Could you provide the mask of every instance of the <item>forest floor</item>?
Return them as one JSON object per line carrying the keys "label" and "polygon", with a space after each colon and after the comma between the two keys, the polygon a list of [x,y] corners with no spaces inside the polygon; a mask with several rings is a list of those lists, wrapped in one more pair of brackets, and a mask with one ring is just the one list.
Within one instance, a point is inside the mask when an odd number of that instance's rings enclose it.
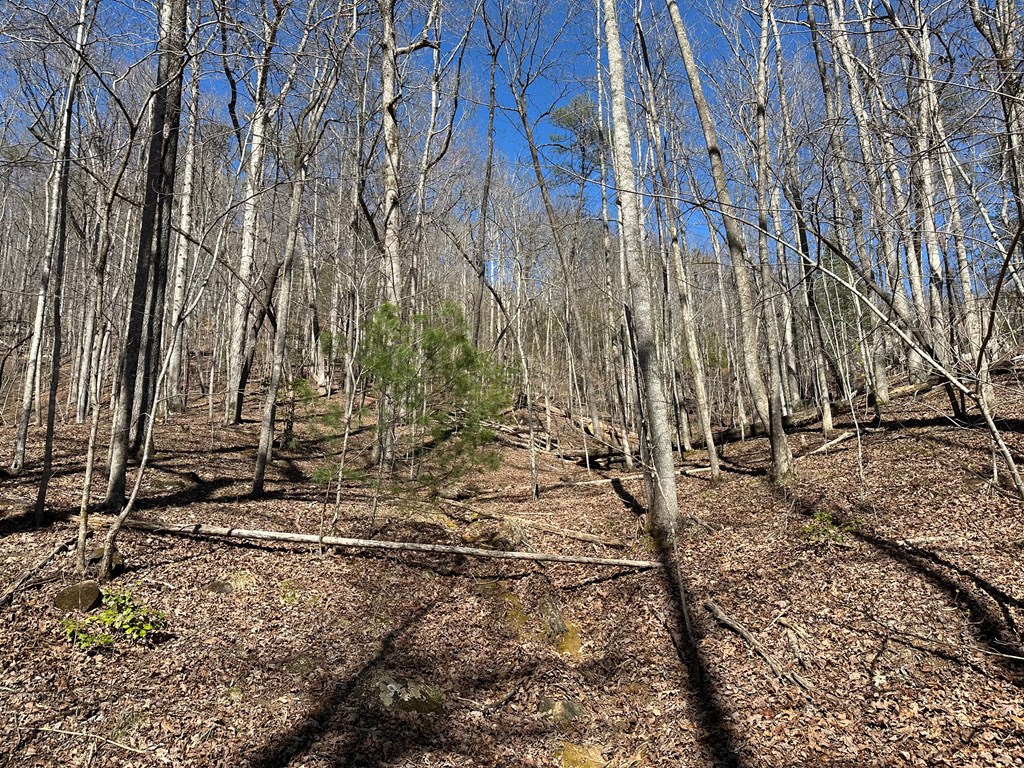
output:
{"label": "forest floor", "polygon": [[[994,487],[988,433],[952,424],[942,390],[896,398],[881,425],[812,455],[826,440],[810,427],[789,436],[799,460],[797,478],[783,490],[765,480],[766,443],[753,439],[724,446],[725,479],[713,488],[702,475],[679,477],[680,506],[705,524],[685,530],[680,553],[693,646],[662,571],[224,540],[124,530],[119,543],[126,567],[110,586],[167,615],[167,631],[149,646],[119,641],[107,651],[89,654],[68,643],[53,596],[77,580],[70,554],[58,557],[0,610],[0,766],[222,766],[244,768],[347,766],[542,766],[639,768],[643,766],[1024,766],[1024,504]],[[376,504],[367,483],[343,486],[336,535],[483,547],[645,560],[659,557],[643,525],[643,482],[625,468],[594,470],[541,453],[539,501],[530,498],[528,451],[506,444],[501,468],[465,479],[462,504],[408,494]],[[139,519],[309,533],[330,532],[335,493],[312,481],[332,444],[320,418],[299,412],[295,444],[277,452],[263,501],[247,499],[258,425],[211,426],[203,404],[157,429],[157,459],[146,477]],[[71,425],[60,428],[50,500],[56,523],[36,529],[28,512],[38,478],[33,472],[0,481],[0,589],[74,533],[87,431]],[[1024,402],[1005,399],[1000,408],[1014,453],[1024,457]],[[772,661],[709,612],[712,600]],[[580,445],[562,423],[561,445]],[[13,426],[0,427],[3,445],[12,444]],[[702,452],[694,451],[683,468],[701,465]],[[585,532],[608,543],[578,540],[572,532]],[[856,427],[848,413],[835,434]]]}

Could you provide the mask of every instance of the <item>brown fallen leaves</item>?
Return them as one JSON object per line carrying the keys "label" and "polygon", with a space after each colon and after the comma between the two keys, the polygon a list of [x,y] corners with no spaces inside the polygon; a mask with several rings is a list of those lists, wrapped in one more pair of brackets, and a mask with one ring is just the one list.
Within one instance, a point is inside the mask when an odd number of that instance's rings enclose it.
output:
{"label": "brown fallen leaves", "polygon": [[[660,576],[569,565],[477,562],[434,554],[323,552],[317,547],[172,538],[134,530],[121,540],[127,571],[116,582],[142,603],[167,612],[172,635],[152,648],[118,646],[112,653],[87,656],[64,642],[51,595],[76,578],[65,555],[36,577],[0,617],[0,765],[179,766],[652,766],[1012,766],[1024,764],[1023,656],[1024,600],[1020,564],[1024,546],[1023,506],[978,480],[992,464],[985,433],[948,426],[928,399],[891,405],[885,427],[812,454],[826,440],[811,431],[792,436],[805,446],[797,480],[785,490],[772,489],[762,476],[767,449],[761,440],[725,446],[726,480],[713,488],[700,475],[679,480],[682,508],[711,524],[687,533],[680,552],[697,641],[694,656]],[[244,500],[255,435],[252,427],[210,430],[201,408],[164,427],[141,514],[227,526],[318,533],[331,523],[322,490],[308,481],[318,464],[315,442],[278,454],[263,502]],[[473,481],[484,493],[468,503],[491,514],[543,523],[521,526],[521,545],[539,551],[646,559],[658,556],[631,508],[642,501],[642,480],[571,486],[603,476],[543,455],[540,501],[528,499],[528,463],[521,449],[508,449],[503,468]],[[29,472],[6,486],[0,504],[0,587],[53,547],[55,531],[27,528],[18,514],[34,483]],[[376,522],[418,541],[462,545],[471,521],[439,520],[400,500],[379,507]],[[52,497],[60,536],[77,506],[82,431],[70,425],[62,430]],[[381,707],[377,683],[385,677],[420,681],[441,693],[440,712],[407,712]],[[337,535],[363,537],[370,528],[371,490],[354,485],[343,489]],[[776,675],[746,640],[693,607],[713,599],[780,666]],[[802,531],[820,511],[838,526],[843,546],[814,543]],[[552,610],[579,635],[570,650],[551,637]],[[578,702],[579,717],[550,718],[550,701]],[[593,535],[586,541],[557,535],[559,527]],[[600,539],[628,542],[628,549],[607,550]],[[1016,452],[1024,453],[1022,435],[1006,433]],[[792,684],[794,674],[814,681],[811,691]],[[1004,403],[1000,412],[1012,416],[1021,403]]]}

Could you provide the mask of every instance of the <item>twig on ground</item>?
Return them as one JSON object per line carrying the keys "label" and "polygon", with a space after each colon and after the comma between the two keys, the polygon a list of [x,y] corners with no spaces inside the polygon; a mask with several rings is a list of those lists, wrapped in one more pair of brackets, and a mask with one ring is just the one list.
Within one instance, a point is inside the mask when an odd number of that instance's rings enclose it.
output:
{"label": "twig on ground", "polygon": [[480,704],[479,709],[485,715],[503,707],[513,700],[524,686],[528,678],[524,678],[516,683],[508,693],[500,699]]}
{"label": "twig on ground", "polygon": [[815,449],[801,455],[795,458],[795,461],[799,461],[805,458],[818,454],[826,452],[830,448],[855,436],[855,432],[844,432],[833,440],[829,441]]}
{"label": "twig on ground", "polygon": [[778,678],[787,680],[809,691],[813,686],[810,681],[797,673],[783,670],[780,662],[769,652],[759,642],[741,623],[729,616],[712,600],[707,600],[704,604],[707,610],[712,613],[716,620],[742,637],[754,651],[764,658],[771,670]]}
{"label": "twig on ground", "polygon": [[42,726],[37,728],[38,731],[89,738],[94,740],[101,741],[124,750],[139,754],[147,754],[148,750],[136,748],[108,738],[101,735],[85,732],[80,732]]}
{"label": "twig on ground", "polygon": [[809,635],[805,629],[791,620],[785,617],[780,617],[777,622],[782,626],[790,630],[803,639],[809,639]]}
{"label": "twig on ground", "polygon": [[29,579],[48,565],[50,561],[77,542],[77,536],[58,544],[53,550],[36,564],[22,572],[17,579],[0,594],[0,606],[6,605]]}

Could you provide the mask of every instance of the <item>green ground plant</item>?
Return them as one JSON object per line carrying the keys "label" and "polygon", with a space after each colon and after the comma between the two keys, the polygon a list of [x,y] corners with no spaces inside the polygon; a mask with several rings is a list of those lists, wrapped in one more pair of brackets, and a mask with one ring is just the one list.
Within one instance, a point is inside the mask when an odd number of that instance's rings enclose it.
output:
{"label": "green ground plant", "polygon": [[800,529],[801,536],[805,541],[813,546],[827,548],[834,546],[842,546],[846,544],[846,535],[859,529],[859,520],[836,520],[828,510],[818,510],[811,518],[809,522]]}
{"label": "green ground plant", "polygon": [[112,647],[119,639],[142,644],[150,642],[155,634],[166,627],[166,614],[137,602],[129,590],[120,591],[110,590],[103,595],[104,608],[100,613],[79,618],[66,618],[61,622],[67,641],[84,651],[94,651]]}

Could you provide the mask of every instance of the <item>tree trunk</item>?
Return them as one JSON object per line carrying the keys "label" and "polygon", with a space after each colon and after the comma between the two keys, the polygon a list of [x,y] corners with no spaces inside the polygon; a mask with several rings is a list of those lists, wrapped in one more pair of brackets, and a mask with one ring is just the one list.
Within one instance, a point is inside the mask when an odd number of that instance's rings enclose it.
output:
{"label": "tree trunk", "polygon": [[23,392],[22,408],[17,429],[12,470],[17,473],[23,468],[29,420],[39,373],[46,301],[52,279],[54,283],[51,310],[53,335],[46,435],[44,442],[44,466],[36,502],[36,518],[42,520],[52,461],[52,443],[56,405],[56,394],[60,372],[61,340],[61,304],[66,248],[67,205],[71,163],[71,134],[74,117],[74,105],[83,63],[84,48],[89,30],[88,17],[88,0],[81,0],[76,29],[73,58],[60,117],[60,126],[47,188],[46,248],[41,271],[35,318]]}
{"label": "tree trunk", "polygon": [[191,249],[191,239],[193,227],[193,201],[197,164],[196,159],[199,116],[199,98],[200,76],[199,61],[196,57],[192,63],[192,71],[190,87],[190,99],[191,109],[187,133],[179,214],[179,233],[177,242],[171,303],[171,328],[176,328],[167,378],[167,411],[174,413],[184,412],[188,390],[182,388],[182,360],[185,353],[185,325],[179,321],[184,308],[186,288]]}
{"label": "tree trunk", "polygon": [[[395,23],[395,0],[379,0],[379,9],[382,23],[381,96],[384,156],[383,173],[383,214],[382,257],[383,297],[385,302],[400,306],[402,294],[400,181],[401,151],[397,111],[400,98],[399,89],[398,54]],[[385,452],[389,451],[388,446],[384,446]]]}
{"label": "tree trunk", "polygon": [[[682,257],[682,235],[679,224],[679,212],[675,201],[678,196],[677,191],[671,187],[664,157],[658,106],[642,28],[637,22],[642,45],[649,133],[651,146],[659,148],[654,150],[658,174],[662,189],[670,240],[671,268],[679,301],[681,329],[690,366],[697,419],[708,455],[712,482],[718,482],[721,477],[718,455],[714,440],[704,364],[696,331],[696,324],[688,271]],[[681,418],[685,418],[685,412],[681,409]]]}
{"label": "tree trunk", "polygon": [[124,504],[129,441],[138,369],[143,345],[143,333],[150,274],[156,259],[168,260],[169,241],[158,236],[160,212],[168,212],[173,191],[185,50],[187,16],[185,0],[164,0],[161,7],[159,57],[155,88],[150,109],[150,133],[139,241],[130,310],[119,376],[119,391],[112,425],[108,483],[105,505],[119,510]]}
{"label": "tree trunk", "polygon": [[650,293],[644,277],[643,236],[640,217],[640,202],[634,178],[635,170],[631,146],[623,59],[615,0],[603,0],[605,35],[607,48],[612,126],[611,139],[616,190],[618,195],[630,293],[628,299],[631,304],[638,363],[643,383],[653,466],[646,471],[653,494],[651,501],[652,526],[659,539],[668,546],[675,545],[680,523],[680,514],[676,492],[675,469],[672,447],[672,432],[657,353],[655,328]]}
{"label": "tree trunk", "polygon": [[[762,290],[767,292],[774,281],[769,262],[768,242],[769,172],[769,155],[767,121],[769,29],[770,25],[770,0],[761,0],[759,52],[756,81],[756,146],[757,168],[758,244],[758,257],[762,278]],[[787,441],[783,423],[783,385],[780,353],[781,344],[773,301],[763,301],[762,306],[768,342],[769,384],[769,438],[772,458],[771,476],[774,483],[783,484],[792,477],[794,470],[793,457]]]}
{"label": "tree trunk", "polygon": [[276,314],[276,330],[274,342],[272,370],[265,403],[251,495],[255,499],[263,496],[266,467],[270,460],[274,433],[274,426],[278,392],[283,375],[290,310],[294,263],[300,219],[302,198],[305,181],[305,158],[302,158],[292,187],[280,293]]}
{"label": "tree trunk", "polygon": [[710,162],[712,177],[721,214],[736,281],[742,354],[747,382],[758,418],[766,426],[770,425],[769,400],[761,369],[759,354],[754,288],[747,261],[746,247],[741,228],[741,222],[732,201],[712,113],[704,92],[699,72],[685,27],[676,0],[666,0],[688,82],[701,125]]}

